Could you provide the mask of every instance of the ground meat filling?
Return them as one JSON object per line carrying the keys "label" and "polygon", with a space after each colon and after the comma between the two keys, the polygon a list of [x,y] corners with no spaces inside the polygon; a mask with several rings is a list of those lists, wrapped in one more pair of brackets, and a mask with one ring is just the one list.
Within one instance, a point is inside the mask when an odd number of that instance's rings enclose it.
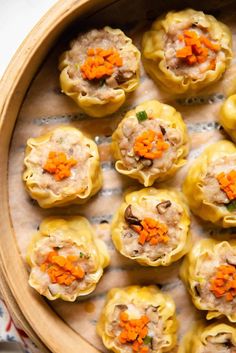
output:
{"label": "ground meat filling", "polygon": [[49,141],[39,144],[32,149],[27,157],[27,163],[32,171],[32,175],[28,177],[41,189],[50,191],[59,196],[66,188],[66,195],[78,192],[84,192],[88,189],[88,184],[90,161],[91,155],[89,146],[84,143],[77,134],[63,130],[56,130],[51,136]]}
{"label": "ground meat filling", "polygon": [[124,217],[126,222],[123,228],[122,237],[123,247],[123,251],[127,256],[136,257],[140,257],[144,256],[154,261],[160,258],[164,258],[170,254],[174,250],[178,247],[181,235],[181,230],[180,221],[183,211],[181,207],[175,203],[169,200],[158,200],[151,198],[152,199],[145,198],[142,203],[127,206]]}
{"label": "ground meat filling", "polygon": [[170,127],[167,123],[160,119],[152,119],[151,114],[144,121],[140,121],[136,118],[130,117],[125,120],[122,126],[122,137],[120,138],[119,145],[123,163],[128,170],[135,169],[142,170],[151,175],[154,174],[167,172],[175,162],[177,158],[177,151],[182,143],[182,136],[180,131],[175,128]]}
{"label": "ground meat filling", "polygon": [[91,276],[96,270],[94,261],[87,250],[70,240],[65,240],[59,237],[52,236],[42,239],[34,250],[32,260],[37,265],[31,268],[31,275],[37,283],[40,283],[42,294],[48,290],[50,291],[52,295],[58,294],[68,294],[72,295],[77,293],[80,290],[84,290],[92,281]]}
{"label": "ground meat filling", "polygon": [[[74,41],[72,42],[70,51],[68,53],[68,60],[69,64],[68,73],[71,79],[75,81],[74,90],[81,93],[84,96],[93,96],[103,100],[114,97],[116,94],[116,89],[118,88],[127,81],[135,77],[138,70],[139,63],[134,50],[128,43],[128,39],[123,33],[119,33],[114,34],[105,29],[98,30],[94,29],[80,36]],[[88,70],[88,65],[91,68]]]}
{"label": "ground meat filling", "polygon": [[236,353],[236,347],[232,342],[232,335],[229,333],[219,333],[215,336],[211,336],[207,337],[207,343],[199,349],[198,353]]}
{"label": "ground meat filling", "polygon": [[207,173],[203,181],[203,191],[206,201],[215,204],[219,206],[226,206],[230,212],[236,212],[236,201],[235,203],[236,195],[236,155],[232,155],[221,158],[216,161],[214,161],[214,165],[209,166]]}
{"label": "ground meat filling", "polygon": [[225,62],[225,55],[221,48],[219,43],[212,39],[208,29],[199,23],[194,23],[189,19],[179,23],[175,23],[170,27],[165,40],[165,53],[166,67],[177,76],[182,76],[186,79],[198,80],[202,79],[208,70],[215,70],[218,61]]}
{"label": "ground meat filling", "polygon": [[236,308],[236,252],[231,248],[227,249],[219,247],[216,255],[215,251],[213,254],[208,253],[207,258],[199,259],[196,271],[196,275],[204,278],[204,281],[198,282],[195,287],[196,295],[200,297],[202,302],[208,310],[216,310],[225,315],[229,315],[235,312]]}
{"label": "ground meat filling", "polygon": [[115,306],[111,321],[108,325],[109,334],[114,337],[114,343],[121,349],[129,353],[149,353],[161,350],[166,343],[164,332],[164,326],[157,307],[151,305],[145,306],[141,303],[139,307],[132,302],[128,304],[119,304]]}

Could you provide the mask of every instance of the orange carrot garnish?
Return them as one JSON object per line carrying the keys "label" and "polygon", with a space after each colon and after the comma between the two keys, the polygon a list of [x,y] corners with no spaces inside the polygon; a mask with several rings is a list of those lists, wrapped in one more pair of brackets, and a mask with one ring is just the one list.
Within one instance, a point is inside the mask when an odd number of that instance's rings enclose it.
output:
{"label": "orange carrot garnish", "polygon": [[144,131],[141,135],[136,138],[134,145],[134,151],[138,156],[143,157],[149,159],[154,159],[162,157],[163,152],[167,150],[169,148],[169,144],[168,143],[164,141],[163,134],[160,132],[156,133],[156,132],[152,130]]}
{"label": "orange carrot garnish", "polygon": [[138,242],[143,246],[145,242],[149,242],[152,245],[156,245],[159,243],[167,243],[169,239],[167,226],[163,223],[151,218],[145,218],[141,221],[140,226],[132,225],[130,226],[135,232],[139,234],[139,237]]}
{"label": "orange carrot garnish", "polygon": [[125,312],[121,312],[119,318],[120,320],[119,325],[122,329],[122,330],[118,337],[120,343],[123,344],[129,343],[132,344],[132,348],[133,352],[142,353],[147,353],[148,351],[148,347],[144,345],[144,340],[148,333],[148,329],[147,324],[148,324],[150,320],[149,319],[146,315],[141,316],[139,319],[129,319],[129,315]]}
{"label": "orange carrot garnish", "polygon": [[80,280],[84,278],[85,273],[82,267],[78,265],[75,266],[74,263],[78,260],[78,256],[69,256],[65,257],[60,255],[55,251],[51,251],[48,255],[46,261],[42,264],[41,264],[40,268],[43,272],[47,272],[49,276],[52,283],[56,283],[68,286],[75,280]]}
{"label": "orange carrot garnish", "polygon": [[227,265],[222,265],[218,267],[215,276],[210,280],[211,286],[210,285],[210,290],[217,298],[224,297],[225,297],[226,301],[232,301],[236,295],[236,270],[235,266],[230,265],[226,264]]}
{"label": "orange carrot garnish", "polygon": [[49,173],[54,175],[55,180],[59,181],[64,179],[70,176],[71,174],[71,170],[70,170],[73,166],[77,164],[76,160],[72,158],[71,159],[67,159],[66,153],[62,152],[55,152],[51,151],[49,153],[47,161],[43,167],[44,170]]}
{"label": "orange carrot garnish", "polygon": [[[197,32],[190,30],[184,30],[183,33],[178,35],[178,40],[185,42],[185,46],[182,48],[176,51],[176,57],[184,60],[187,64],[192,65],[196,63],[201,63],[205,62],[208,58],[209,50],[216,52],[220,50],[220,46],[217,44],[211,42],[207,37],[203,36],[199,36]],[[216,59],[212,59],[209,66],[208,70],[214,70],[216,65]]]}
{"label": "orange carrot garnish", "polygon": [[106,49],[98,48],[89,48],[87,51],[87,58],[80,68],[83,78],[89,80],[100,79],[106,76],[111,76],[114,71],[114,67],[118,67],[122,66],[123,62],[117,50],[113,48]]}
{"label": "orange carrot garnish", "polygon": [[229,200],[234,200],[236,197],[236,171],[234,170],[232,170],[227,174],[223,172],[218,175],[217,174],[217,179],[220,186],[220,189],[225,192]]}

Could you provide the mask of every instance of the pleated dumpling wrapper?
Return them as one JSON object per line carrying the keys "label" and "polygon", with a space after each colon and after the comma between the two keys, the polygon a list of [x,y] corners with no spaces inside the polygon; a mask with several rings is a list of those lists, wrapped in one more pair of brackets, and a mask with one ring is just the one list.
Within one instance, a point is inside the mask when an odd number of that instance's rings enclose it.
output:
{"label": "pleated dumpling wrapper", "polygon": [[180,273],[181,277],[185,283],[195,306],[200,310],[208,311],[206,318],[209,320],[223,316],[227,317],[229,321],[236,322],[236,241],[234,240],[220,242],[213,239],[204,239],[195,244],[191,250],[186,256],[182,265]]}
{"label": "pleated dumpling wrapper", "polygon": [[166,266],[179,259],[188,251],[190,243],[190,237],[189,230],[190,220],[188,208],[184,201],[183,196],[180,192],[173,190],[158,189],[152,188],[147,188],[140,190],[125,194],[124,200],[114,217],[111,230],[112,234],[112,239],[118,251],[123,255],[138,262],[143,265],[154,266]]}
{"label": "pleated dumpling wrapper", "polygon": [[51,217],[44,220],[41,224],[38,232],[34,235],[28,248],[27,257],[27,261],[31,269],[30,273],[29,282],[30,286],[46,297],[50,300],[54,300],[60,298],[66,301],[75,301],[77,297],[84,296],[89,294],[94,291],[98,282],[103,274],[103,269],[109,264],[110,260],[109,254],[104,242],[95,235],[89,223],[86,218],[80,216],[63,217]]}
{"label": "pleated dumpling wrapper", "polygon": [[59,60],[60,80],[61,87],[63,92],[74,100],[79,107],[88,115],[99,118],[114,113],[124,103],[127,93],[135,90],[139,84],[140,58],[140,51],[132,44],[132,40],[128,37],[119,29],[113,29],[107,26],[99,30],[93,29],[85,33],[78,36],[71,44],[71,49],[63,53]]}
{"label": "pleated dumpling wrapper", "polygon": [[232,54],[232,36],[228,27],[210,15],[206,15],[202,12],[189,9],[177,12],[170,12],[164,17],[158,18],[152,25],[151,29],[144,34],[142,45],[143,64],[148,74],[159,84],[173,93],[180,94],[198,91],[220,79],[231,62]]}
{"label": "pleated dumpling wrapper", "polygon": [[73,127],[63,126],[55,129],[45,134],[35,138],[30,138],[27,142],[24,161],[25,167],[25,171],[23,177],[28,192],[32,198],[38,201],[39,205],[43,208],[62,206],[75,203],[77,204],[84,203],[100,189],[102,185],[102,176],[100,166],[99,155],[97,146],[94,141],[85,136],[77,129]]}
{"label": "pleated dumpling wrapper", "polygon": [[222,125],[224,129],[229,135],[236,144],[236,94],[234,94],[226,99],[223,104],[220,111],[220,117],[219,121],[221,125]]}
{"label": "pleated dumpling wrapper", "polygon": [[127,113],[114,132],[112,136],[112,149],[116,162],[115,166],[117,171],[132,178],[137,179],[145,186],[150,186],[156,181],[162,181],[167,179],[174,175],[186,162],[185,158],[188,153],[188,138],[186,126],[179,112],[169,105],[163,104],[154,99],[143,103]]}
{"label": "pleated dumpling wrapper", "polygon": [[183,190],[188,200],[189,205],[192,211],[198,216],[205,220],[210,221],[225,228],[236,226],[236,146],[232,143],[226,140],[222,140],[211,145],[205,149],[202,153],[193,163],[189,170],[183,186]]}
{"label": "pleated dumpling wrapper", "polygon": [[216,322],[208,326],[204,323],[197,323],[189,333],[185,337],[183,342],[180,346],[178,353],[232,353],[236,352],[236,328],[233,326],[222,322],[218,323]]}
{"label": "pleated dumpling wrapper", "polygon": [[105,305],[103,309],[97,325],[97,331],[103,342],[106,348],[116,353],[162,353],[171,351],[176,345],[176,333],[178,326],[175,314],[175,304],[172,298],[167,294],[162,292],[155,286],[142,287],[136,286],[132,286],[124,288],[116,288],[109,291],[107,297]]}

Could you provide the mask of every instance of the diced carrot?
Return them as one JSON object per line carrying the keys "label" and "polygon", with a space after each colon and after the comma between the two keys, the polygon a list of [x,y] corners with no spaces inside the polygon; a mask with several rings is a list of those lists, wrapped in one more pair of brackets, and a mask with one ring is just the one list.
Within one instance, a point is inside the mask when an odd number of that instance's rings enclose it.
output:
{"label": "diced carrot", "polygon": [[149,130],[144,132],[135,139],[134,148],[133,146],[134,151],[138,156],[143,157],[147,159],[154,159],[162,157],[163,153],[163,151],[167,150],[169,148],[169,144],[165,141],[162,133],[160,132],[156,132],[152,130]]}
{"label": "diced carrot", "polygon": [[[197,32],[193,30],[184,30],[183,33],[178,35],[178,39],[185,42],[185,46],[180,49],[176,50],[176,57],[180,59],[185,61],[188,65],[195,65],[196,63],[200,64],[204,62],[208,59],[209,49],[212,52],[216,52],[220,50],[220,45],[213,43],[210,39],[205,36],[199,36]],[[211,61],[208,70],[214,70],[215,68],[216,59],[214,57]]]}
{"label": "diced carrot", "polygon": [[221,190],[224,191],[229,199],[229,200],[233,200],[236,199],[236,174],[235,170],[231,170],[229,173],[225,173],[223,172],[217,175],[217,177],[216,177],[219,184]]}
{"label": "diced carrot", "polygon": [[49,276],[52,283],[57,283],[63,285],[69,286],[75,280],[82,279],[85,275],[83,268],[78,265],[76,267],[71,261],[72,258],[74,260],[79,258],[76,256],[70,256],[66,257],[58,255],[57,251],[51,251],[47,256],[46,261],[42,264],[41,264],[40,268],[43,272],[47,272]]}
{"label": "diced carrot", "polygon": [[149,319],[146,315],[139,317],[141,318],[135,319],[129,319],[129,315],[126,311],[122,311],[119,316],[120,321],[118,326],[122,328],[122,330],[118,337],[119,342],[122,344],[132,344],[132,349],[134,353],[139,353],[141,352],[143,348],[145,348],[143,352],[144,353],[149,351],[145,349],[149,347],[143,345],[144,343],[143,339],[147,336],[148,332],[148,328],[147,325],[150,320]]}
{"label": "diced carrot", "polygon": [[220,265],[217,269],[215,276],[211,278],[210,283],[210,290],[216,297],[217,298],[225,297],[226,301],[232,301],[236,293],[235,288],[236,290],[236,280],[234,279],[236,276],[236,270],[235,266],[234,266],[226,264],[224,265]]}
{"label": "diced carrot", "polygon": [[106,76],[111,76],[113,73],[115,67],[120,67],[123,65],[123,61],[119,53],[116,49],[112,48],[107,49],[97,48],[89,48],[87,51],[87,58],[80,68],[81,72],[83,78],[89,80],[100,79]]}

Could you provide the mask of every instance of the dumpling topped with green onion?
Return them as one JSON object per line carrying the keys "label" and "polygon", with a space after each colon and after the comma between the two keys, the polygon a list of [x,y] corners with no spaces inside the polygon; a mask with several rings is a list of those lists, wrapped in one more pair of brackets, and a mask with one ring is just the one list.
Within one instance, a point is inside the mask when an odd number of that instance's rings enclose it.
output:
{"label": "dumpling topped with green onion", "polygon": [[150,100],[138,106],[127,113],[113,134],[112,139],[112,148],[116,162],[116,170],[122,174],[126,175],[138,180],[145,186],[150,186],[156,181],[163,181],[175,174],[176,171],[186,163],[185,157],[188,155],[188,138],[186,126],[182,119],[181,115],[172,107],[154,100]]}

